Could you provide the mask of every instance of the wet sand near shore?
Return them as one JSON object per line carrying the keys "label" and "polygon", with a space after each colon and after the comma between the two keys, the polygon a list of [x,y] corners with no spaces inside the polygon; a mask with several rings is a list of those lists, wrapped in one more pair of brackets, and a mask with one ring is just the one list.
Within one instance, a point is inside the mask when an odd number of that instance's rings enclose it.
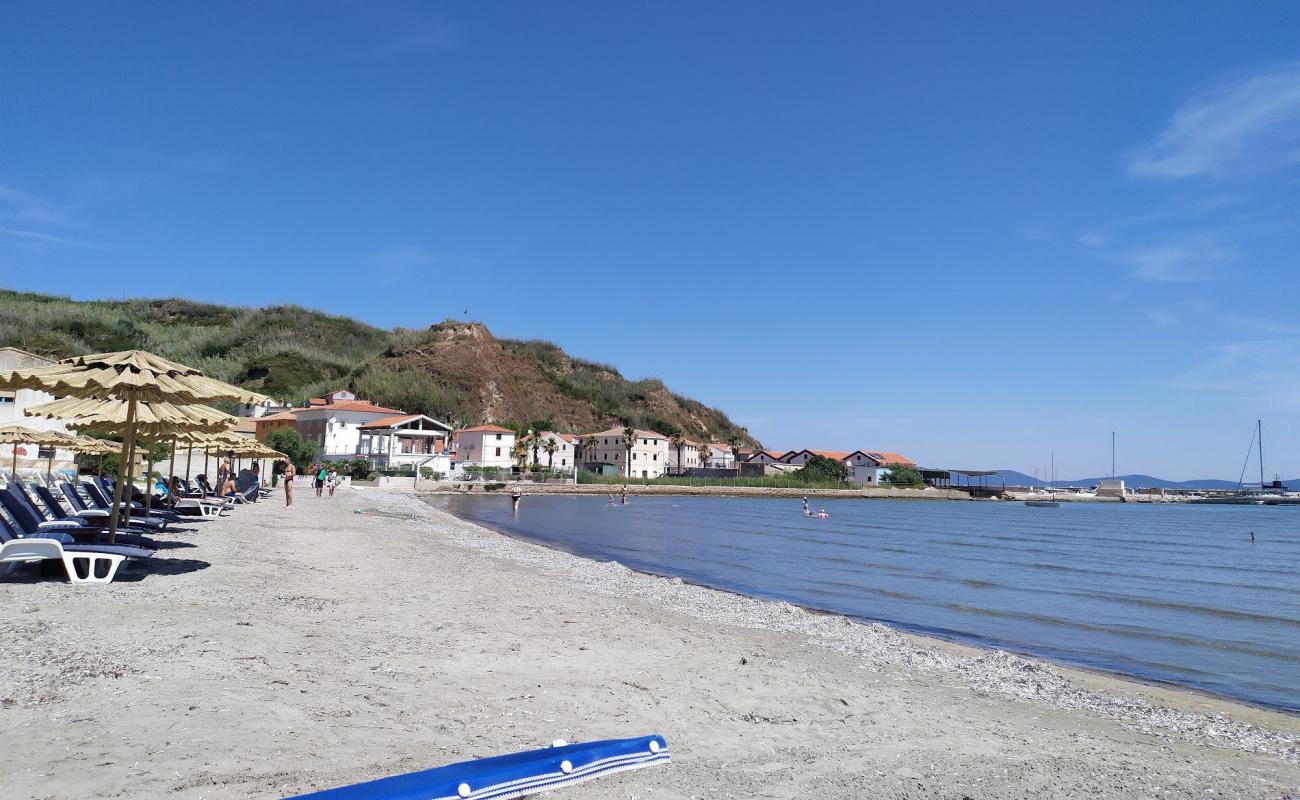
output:
{"label": "wet sand near shore", "polygon": [[1216,797],[1281,798],[1300,791],[1300,718],[1212,698],[1048,665],[1012,655],[944,644],[789,606],[731,595],[522,543],[452,518],[406,493],[345,486],[333,499],[301,495],[289,510],[275,498],[162,539],[180,544],[108,587],[75,587],[55,581],[0,580],[5,613],[0,644],[1,795],[7,798],[211,798],[274,797],[547,744],[658,732],[667,738],[675,763],[555,792],[556,798],[831,797],[835,798]]}

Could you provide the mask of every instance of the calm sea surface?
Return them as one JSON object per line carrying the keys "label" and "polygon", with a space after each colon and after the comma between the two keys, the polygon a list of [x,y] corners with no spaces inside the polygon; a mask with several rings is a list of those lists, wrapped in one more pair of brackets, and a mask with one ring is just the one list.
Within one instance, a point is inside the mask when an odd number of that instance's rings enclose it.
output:
{"label": "calm sea surface", "polygon": [[1015,503],[815,500],[832,515],[824,520],[803,518],[798,500],[634,496],[626,507],[609,508],[604,497],[524,497],[519,515],[511,516],[508,496],[446,498],[448,511],[506,533],[585,556],[763,598],[778,599],[957,640],[980,643],[1207,690],[1266,705],[1300,710],[1300,507],[1063,504],[1059,509],[1034,509]]}

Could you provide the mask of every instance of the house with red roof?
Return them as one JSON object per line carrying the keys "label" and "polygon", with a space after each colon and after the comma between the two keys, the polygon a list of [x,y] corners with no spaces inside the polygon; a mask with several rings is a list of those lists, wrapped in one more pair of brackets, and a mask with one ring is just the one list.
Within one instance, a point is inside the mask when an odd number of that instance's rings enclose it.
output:
{"label": "house with red roof", "polygon": [[399,414],[373,420],[358,426],[359,441],[357,451],[358,457],[365,458],[376,468],[397,467],[425,468],[446,475],[452,472],[450,444],[452,433],[451,426],[422,414]]}
{"label": "house with red roof", "polygon": [[486,424],[467,428],[459,432],[457,439],[458,458],[463,464],[476,466],[509,469],[514,463],[511,452],[516,440],[516,435],[513,430],[501,426]]}
{"label": "house with red roof", "polygon": [[634,436],[626,445],[623,437],[624,429],[619,427],[589,435],[597,440],[593,448],[584,448],[583,461],[593,471],[599,471],[612,465],[618,475],[642,478],[659,478],[667,472],[669,448],[668,437],[658,432],[646,430],[633,430]]}

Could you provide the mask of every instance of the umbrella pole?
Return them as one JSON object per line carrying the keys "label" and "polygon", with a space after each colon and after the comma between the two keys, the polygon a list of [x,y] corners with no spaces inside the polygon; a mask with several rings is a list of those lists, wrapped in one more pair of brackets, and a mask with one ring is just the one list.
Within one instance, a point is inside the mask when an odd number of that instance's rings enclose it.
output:
{"label": "umbrella pole", "polygon": [[177,438],[174,434],[172,443],[171,458],[169,464],[169,479],[167,484],[168,494],[174,504],[175,498],[171,497],[172,489],[175,484],[176,470],[175,459],[176,461]]}
{"label": "umbrella pole", "polygon": [[191,441],[187,447],[187,461],[185,477],[187,484],[190,478],[192,455],[193,446]]}
{"label": "umbrella pole", "polygon": [[151,503],[154,485],[153,486],[154,448],[156,441],[151,441],[149,444],[145,481],[145,500],[144,507],[146,517],[151,513]]}
{"label": "umbrella pole", "polygon": [[114,543],[118,526],[120,505],[128,468],[127,453],[133,449],[135,437],[136,396],[133,391],[129,396],[126,419],[126,430],[123,443],[123,457],[119,465],[117,480],[114,492],[113,507],[110,512],[109,536],[108,541],[110,545]]}

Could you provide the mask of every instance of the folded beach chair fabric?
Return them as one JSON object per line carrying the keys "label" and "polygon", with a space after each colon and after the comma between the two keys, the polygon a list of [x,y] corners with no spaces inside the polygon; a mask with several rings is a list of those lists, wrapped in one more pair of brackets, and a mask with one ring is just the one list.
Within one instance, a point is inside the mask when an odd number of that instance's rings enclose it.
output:
{"label": "folded beach chair fabric", "polygon": [[[21,484],[15,483],[0,492],[0,504],[13,520],[14,526],[22,536],[32,536],[43,533],[62,532],[74,538],[79,535],[96,538],[107,529],[100,524],[73,517],[62,519],[47,519],[40,511],[22,489]],[[132,532],[123,532],[118,535],[117,541],[122,544],[152,548],[157,547],[153,541]]]}
{"label": "folded beach chair fabric", "polygon": [[150,558],[153,554],[152,550],[124,545],[76,544],[69,535],[56,532],[42,533],[20,538],[4,517],[0,515],[0,565],[7,565],[2,574],[7,574],[18,566],[49,560],[60,560],[71,583],[111,583],[124,560]]}
{"label": "folded beach chair fabric", "polygon": [[463,762],[427,770],[296,796],[316,800],[507,800],[580,783],[601,776],[666,763],[670,760],[668,748],[662,736],[652,736],[574,744],[559,742],[548,748]]}

